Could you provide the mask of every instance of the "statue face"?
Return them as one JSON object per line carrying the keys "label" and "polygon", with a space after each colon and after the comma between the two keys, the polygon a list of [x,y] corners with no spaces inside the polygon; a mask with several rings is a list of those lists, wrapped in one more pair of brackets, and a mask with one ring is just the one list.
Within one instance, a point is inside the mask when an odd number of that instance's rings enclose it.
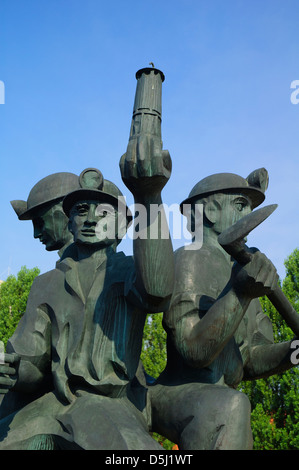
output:
{"label": "statue face", "polygon": [[37,210],[32,220],[34,231],[34,238],[38,238],[44,244],[47,251],[59,250],[69,242],[72,240],[72,235],[68,229],[68,219],[64,213],[62,207],[62,201],[61,201],[43,207]]}
{"label": "statue face", "polygon": [[106,246],[112,245],[117,239],[117,211],[111,204],[101,203],[95,200],[86,200],[75,203],[70,213],[70,220],[69,225],[74,237],[74,242],[78,244]]}
{"label": "statue face", "polygon": [[[204,224],[209,230],[219,235],[222,231],[231,226],[240,219],[252,211],[251,207],[252,203],[248,196],[240,193],[232,193],[217,193],[209,195],[206,197],[198,199],[195,203],[199,204],[203,204],[205,217]],[[194,231],[194,222],[195,218],[194,213],[194,207],[191,213],[191,218],[187,221],[191,228],[191,232]]]}
{"label": "statue face", "polygon": [[214,226],[214,230],[218,233],[220,233],[224,230],[232,225],[243,217],[248,214],[252,211],[251,206],[251,202],[249,198],[242,194],[237,193],[233,194],[221,194],[219,200],[219,206],[215,220]]}

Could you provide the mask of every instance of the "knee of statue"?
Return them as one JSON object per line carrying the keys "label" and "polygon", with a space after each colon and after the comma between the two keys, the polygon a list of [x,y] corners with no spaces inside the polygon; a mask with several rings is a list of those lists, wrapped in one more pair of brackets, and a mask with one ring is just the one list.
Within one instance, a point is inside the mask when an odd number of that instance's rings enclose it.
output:
{"label": "knee of statue", "polygon": [[251,404],[249,399],[246,394],[243,393],[238,391],[234,390],[235,393],[231,396],[230,404],[230,408],[233,413],[235,418],[238,419],[237,416],[241,421],[246,415],[250,416],[251,410]]}

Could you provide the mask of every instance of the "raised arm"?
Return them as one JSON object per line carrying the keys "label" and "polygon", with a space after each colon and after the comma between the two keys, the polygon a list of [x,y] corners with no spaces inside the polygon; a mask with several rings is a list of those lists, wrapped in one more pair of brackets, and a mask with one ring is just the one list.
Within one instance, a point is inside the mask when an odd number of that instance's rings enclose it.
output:
{"label": "raised arm", "polygon": [[152,306],[153,311],[161,311],[167,308],[172,293],[174,273],[173,250],[161,194],[163,188],[169,179],[171,172],[171,159],[168,151],[162,150],[161,133],[161,89],[163,74],[155,69],[144,69],[136,74],[138,80],[137,85],[131,132],[126,154],[122,156],[120,163],[121,174],[124,182],[133,195],[135,204],[134,239],[134,258],[137,272],[136,286],[147,304]]}

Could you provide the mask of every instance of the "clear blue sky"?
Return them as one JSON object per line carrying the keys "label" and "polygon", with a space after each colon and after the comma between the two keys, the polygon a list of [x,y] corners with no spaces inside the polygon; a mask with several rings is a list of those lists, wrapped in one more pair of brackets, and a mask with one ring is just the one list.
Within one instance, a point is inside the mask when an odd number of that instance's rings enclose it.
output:
{"label": "clear blue sky", "polygon": [[[58,255],[46,252],[39,241],[33,239],[31,221],[19,222],[9,202],[13,199],[26,199],[31,188],[40,179],[54,172],[67,171],[79,174],[84,168],[94,166],[122,189],[130,205],[132,200],[120,177],[118,163],[127,146],[136,84],[135,72],[152,61],[167,76],[163,85],[163,114],[162,131],[164,147],[170,151],[173,162],[173,174],[163,193],[164,202],[170,204],[182,202],[197,181],[209,174],[226,171],[246,176],[256,168],[265,167],[269,171],[270,183],[265,203],[277,203],[279,207],[271,217],[249,237],[248,243],[259,247],[275,264],[281,277],[284,277],[284,260],[299,244],[299,220],[298,213],[299,191],[299,106],[291,103],[291,82],[299,79],[299,0],[140,0],[117,1],[87,0],[0,0],[0,79],[5,85],[5,104],[0,106],[1,212],[2,216],[0,272],[0,279],[5,279],[8,273],[16,274],[21,266],[38,267],[44,272],[54,267]],[[133,246],[130,239],[119,246],[128,254]],[[175,240],[175,247],[180,246],[180,240]]]}

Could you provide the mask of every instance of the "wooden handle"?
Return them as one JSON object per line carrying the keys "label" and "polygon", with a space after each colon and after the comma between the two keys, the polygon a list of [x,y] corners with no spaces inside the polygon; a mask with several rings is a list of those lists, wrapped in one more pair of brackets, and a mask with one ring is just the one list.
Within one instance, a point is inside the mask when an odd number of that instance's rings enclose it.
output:
{"label": "wooden handle", "polygon": [[299,335],[299,316],[279,286],[278,285],[272,294],[268,295],[269,299],[273,305],[284,319],[287,324],[298,337]]}

